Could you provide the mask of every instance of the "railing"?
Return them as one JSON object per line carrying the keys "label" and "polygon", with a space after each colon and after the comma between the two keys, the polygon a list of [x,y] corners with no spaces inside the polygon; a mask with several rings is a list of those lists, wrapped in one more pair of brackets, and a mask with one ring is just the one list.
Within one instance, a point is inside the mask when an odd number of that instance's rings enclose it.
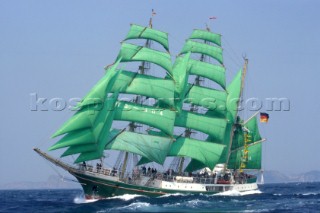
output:
{"label": "railing", "polygon": [[[149,181],[157,180],[161,180],[170,182],[187,183],[213,184],[228,184],[235,183],[240,184],[251,183],[255,182],[256,178],[255,176],[245,174],[238,176],[231,176],[225,177],[221,176],[217,177],[205,175],[200,175],[184,176],[180,176],[174,173],[170,175],[166,173],[156,172],[158,173],[146,172],[142,171],[144,170],[138,170],[131,173],[125,173],[124,178],[121,180],[127,183],[134,184],[142,178],[140,177],[149,177]],[[110,169],[101,167],[94,167],[90,165],[79,165],[79,170],[84,171],[90,172],[107,176],[117,177],[121,178],[121,171],[114,169]]]}

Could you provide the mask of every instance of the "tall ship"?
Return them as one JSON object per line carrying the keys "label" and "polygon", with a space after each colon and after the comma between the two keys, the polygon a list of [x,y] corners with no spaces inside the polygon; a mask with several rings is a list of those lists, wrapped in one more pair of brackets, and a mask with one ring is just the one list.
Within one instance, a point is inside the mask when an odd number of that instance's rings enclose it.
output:
{"label": "tall ship", "polygon": [[[228,85],[226,83],[226,72],[221,44],[221,35],[213,32],[209,28],[193,30],[190,36],[185,42],[180,52],[173,62],[169,49],[168,34],[152,28],[152,17],[147,27],[131,24],[129,31],[121,45],[121,49],[114,63],[105,67],[105,74],[76,107],[78,111],[51,136],[58,139],[47,151],[65,149],[59,159],[37,148],[33,149],[42,157],[72,174],[81,185],[87,199],[97,199],[126,194],[134,194],[150,196],[159,196],[172,193],[212,194],[226,191],[235,190],[240,192],[258,189],[257,180],[257,171],[261,170],[262,141],[266,141],[259,134],[257,112],[246,120],[241,117],[238,108],[243,91],[248,62],[245,58],[244,64]],[[73,155],[74,163],[68,163],[60,158]]]}

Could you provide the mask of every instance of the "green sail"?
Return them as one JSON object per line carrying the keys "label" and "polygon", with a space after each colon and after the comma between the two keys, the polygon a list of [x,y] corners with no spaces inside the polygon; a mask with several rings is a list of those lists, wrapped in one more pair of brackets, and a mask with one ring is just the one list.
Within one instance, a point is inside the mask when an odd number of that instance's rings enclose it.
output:
{"label": "green sail", "polygon": [[169,51],[168,34],[164,32],[159,31],[151,28],[141,26],[133,24],[131,24],[131,26],[130,30],[125,39],[125,40],[134,39],[149,39],[155,41],[159,43],[168,51]]}
{"label": "green sail", "polygon": [[126,151],[140,155],[150,160],[158,163],[163,164],[171,145],[172,139],[170,138],[154,136],[141,134],[133,132],[123,132],[118,136],[111,142],[107,144],[106,149]]}
{"label": "green sail", "polygon": [[245,125],[245,128],[249,130],[249,134],[251,135],[251,139],[253,142],[260,141],[262,139],[259,132],[257,117],[255,116],[249,120]]}
{"label": "green sail", "polygon": [[202,132],[207,134],[211,136],[213,140],[219,142],[223,141],[227,122],[226,121],[225,119],[208,117],[209,116],[194,113],[182,110],[179,116],[177,116],[175,122],[175,126],[184,127],[194,129]]}
{"label": "green sail", "polygon": [[242,126],[240,125],[236,125],[234,129],[233,139],[232,142],[232,146],[231,150],[234,150],[244,146],[244,133],[242,129]]}
{"label": "green sail", "polygon": [[76,130],[91,127],[96,119],[99,113],[103,107],[107,107],[109,110],[113,110],[113,105],[108,104],[106,105],[103,104],[106,98],[108,93],[111,92],[112,88],[115,83],[118,76],[121,72],[116,70],[116,68],[120,62],[120,58],[112,67],[108,68],[106,73],[102,79],[98,82],[78,105],[81,109],[73,115],[67,122],[63,124],[63,126],[54,133],[52,137],[56,137],[63,134]]}
{"label": "green sail", "polygon": [[149,160],[149,159],[145,157],[141,157],[137,164],[135,165],[138,166],[152,162],[152,160]]}
{"label": "green sail", "polygon": [[205,164],[197,160],[193,159],[192,158],[190,162],[187,166],[184,171],[187,172],[191,172],[205,168],[206,166]]}
{"label": "green sail", "polygon": [[194,139],[189,138],[179,137],[172,145],[170,150],[168,156],[177,156],[184,157],[182,156],[190,157],[199,161],[210,168],[213,168],[219,160],[222,153],[225,147],[224,145],[214,143],[206,142]]}
{"label": "green sail", "polygon": [[186,87],[188,80],[188,74],[187,69],[188,61],[190,56],[190,52],[183,57],[178,57],[175,62],[173,68],[173,76],[176,84],[175,85],[175,91],[178,96],[184,97],[184,92],[185,94]]}
{"label": "green sail", "polygon": [[237,125],[235,128],[230,157],[228,165],[233,168],[240,168],[241,161],[242,159],[245,141],[244,142],[245,134],[249,134],[248,135],[249,137],[249,141],[247,143],[249,147],[248,148],[248,162],[245,163],[246,167],[246,169],[260,169],[261,167],[261,150],[262,152],[261,137],[258,129],[258,125],[256,116],[252,118],[243,126],[246,133],[245,133],[241,125]]}
{"label": "green sail", "polygon": [[92,126],[101,109],[103,105],[104,104],[95,104],[97,105],[93,105],[87,106],[82,108],[77,112],[54,133],[52,137],[53,138],[64,134],[70,132],[77,130],[93,127]]}
{"label": "green sail", "polygon": [[131,121],[141,123],[160,129],[168,135],[173,135],[173,128],[175,117],[175,112],[167,109],[157,108],[149,106],[141,106],[141,105],[128,102],[118,101],[117,106],[115,109],[115,113],[114,120],[120,120]]}
{"label": "green sail", "polygon": [[232,120],[235,121],[236,119],[237,114],[238,110],[238,103],[240,99],[241,92],[242,74],[242,70],[240,70],[232,81],[227,88],[228,95],[227,98],[227,109],[230,115]]}
{"label": "green sail", "polygon": [[[245,129],[247,135],[248,134],[250,138],[250,142],[247,143],[250,144],[261,140],[262,139],[259,132],[257,120],[256,116],[252,118],[244,125]],[[232,145],[232,150],[234,150],[244,146],[244,135],[245,133],[241,125],[238,125],[235,127],[233,140]]]}
{"label": "green sail", "polygon": [[221,91],[213,89],[203,87],[199,86],[192,86],[188,93],[186,97],[185,102],[190,103],[197,105],[202,106],[212,111],[215,111],[216,114],[220,114],[220,116],[218,115],[220,117],[225,115],[226,111],[226,103],[227,95],[225,91]]}
{"label": "green sail", "polygon": [[97,118],[102,116],[102,112],[104,112],[104,110],[109,111],[113,111],[114,107],[114,103],[116,99],[117,94],[115,94],[105,99],[104,103],[93,105],[91,105],[83,107],[77,112],[66,122],[62,125],[62,127],[55,132],[52,137],[56,137],[64,134],[78,130],[81,130],[93,127],[95,122],[96,122]]}
{"label": "green sail", "polygon": [[[165,137],[168,136],[164,133],[160,131],[148,130],[147,129],[148,134],[154,136]],[[137,166],[145,164],[152,162],[153,161],[145,157],[141,157],[141,158],[137,164]],[[175,137],[177,136],[172,136]]]}
{"label": "green sail", "polygon": [[211,42],[219,46],[221,46],[221,35],[219,34],[213,33],[206,30],[195,29],[194,31],[193,29],[192,35],[188,38],[193,39],[199,39]]}
{"label": "green sail", "polygon": [[123,70],[120,70],[116,80],[110,92],[116,92],[141,95],[154,98],[160,100],[173,107],[174,105],[174,84],[173,80],[159,78],[151,76],[140,74],[135,73]]}
{"label": "green sail", "polygon": [[202,43],[193,41],[188,39],[180,53],[180,54],[184,54],[188,52],[197,53],[203,54],[211,57],[215,59],[222,64],[223,64],[222,48],[216,46],[212,46],[207,44]]}
{"label": "green sail", "polygon": [[94,144],[90,144],[76,145],[71,146],[60,156],[63,157],[75,154],[87,152],[93,152],[97,149],[97,145],[95,142]]}
{"label": "green sail", "polygon": [[[89,144],[82,144],[84,145],[78,144],[74,145],[69,147],[61,156],[62,157],[75,154],[87,152],[92,152],[96,150],[97,148],[97,144],[95,143],[91,143]],[[112,129],[109,133],[107,141],[110,141],[114,139],[121,131],[116,129]]]}
{"label": "green sail", "polygon": [[82,129],[73,131],[69,133],[59,140],[59,141],[49,148],[50,151],[53,150],[62,148],[70,146],[78,145],[96,144],[96,138],[91,128],[86,128],[88,129]]}
{"label": "green sail", "polygon": [[[246,166],[245,169],[261,169],[261,161],[262,147],[262,143],[256,143],[258,144],[249,145],[248,150],[248,160],[249,161],[245,162]],[[243,149],[238,149],[231,153],[228,165],[229,170],[230,169],[240,169],[240,165],[242,160],[243,154]]]}
{"label": "green sail", "polygon": [[192,59],[189,59],[188,66],[188,72],[192,75],[196,75],[207,78],[215,82],[220,85],[224,90],[226,85],[225,68],[222,66],[213,64],[196,60]]}
{"label": "green sail", "polygon": [[81,153],[78,157],[74,162],[75,164],[80,163],[86,161],[94,160],[99,159],[102,157],[103,157],[103,151],[99,152],[95,151],[90,151],[92,152],[85,152]]}
{"label": "green sail", "polygon": [[[93,129],[94,136],[95,134],[96,136],[97,142],[97,147],[95,151],[81,153],[74,163],[78,163],[84,161],[92,160],[97,159],[103,157],[103,152],[106,145],[108,141],[109,136],[110,138],[109,132],[111,128],[112,122],[115,113],[113,110],[109,110],[107,107],[103,107],[105,108],[101,111],[101,116],[97,117],[97,121],[96,119]],[[114,94],[114,101],[113,105],[115,104],[118,94]]]}
{"label": "green sail", "polygon": [[116,82],[117,76],[120,73],[116,69],[119,64],[121,60],[121,58],[119,58],[114,64],[106,70],[106,74],[104,76],[90,91],[82,100],[78,105],[78,107],[81,107],[92,104],[103,103],[107,94],[108,94],[113,86],[114,83]]}
{"label": "green sail", "polygon": [[171,57],[170,54],[163,52],[144,47],[131,44],[127,43],[122,43],[121,49],[117,59],[121,58],[121,62],[145,61],[150,62],[151,62],[160,66],[163,68],[171,75],[172,71]]}
{"label": "green sail", "polygon": [[88,152],[89,151],[82,152],[75,162],[76,163],[83,161],[91,160],[96,159],[102,157],[104,148],[107,142],[108,142],[109,132],[115,112],[113,109],[117,99],[118,95],[117,93],[112,96],[107,98],[104,103],[104,107],[99,111],[93,123],[92,122],[90,127],[84,129],[80,129],[69,132],[61,139],[55,144],[48,149],[51,150],[72,146],[94,144],[96,145],[96,149],[92,151]]}
{"label": "green sail", "polygon": [[189,58],[191,53],[189,52],[183,57],[179,57],[175,62],[173,68],[173,77],[175,81],[175,96],[176,108],[180,113],[180,111],[182,107],[183,101],[187,92],[188,86],[187,88],[188,82],[188,74],[187,67]]}
{"label": "green sail", "polygon": [[[231,137],[231,132],[233,128],[233,123],[228,122],[226,126],[226,130],[224,135],[224,139],[222,143],[225,145],[226,145],[226,147],[220,157],[219,163],[226,163],[228,162],[229,152],[231,144],[230,145]],[[212,139],[213,138],[209,139],[212,140]]]}
{"label": "green sail", "polygon": [[[207,167],[213,168],[220,159],[222,152],[224,151],[225,145],[202,141],[195,139],[188,138],[176,136],[173,136],[177,139],[172,144],[168,156],[172,156],[189,157],[197,163],[203,166],[200,168]],[[152,161],[146,158],[142,157],[137,165],[140,165],[152,162]],[[156,135],[164,135],[161,132],[149,131],[149,134]],[[194,166],[191,167],[194,168]]]}

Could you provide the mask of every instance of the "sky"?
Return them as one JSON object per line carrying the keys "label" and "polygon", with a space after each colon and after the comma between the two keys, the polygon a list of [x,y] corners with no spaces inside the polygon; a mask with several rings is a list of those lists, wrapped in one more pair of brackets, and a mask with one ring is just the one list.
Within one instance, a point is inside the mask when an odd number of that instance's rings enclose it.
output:
{"label": "sky", "polygon": [[[318,83],[320,79],[320,12],[320,2],[316,0],[296,1],[287,0],[279,1],[248,1],[179,1],[143,1],[103,0],[89,1],[76,0],[65,1],[31,0],[27,1],[9,0],[0,0],[0,84],[1,98],[0,145],[0,161],[2,165],[0,172],[0,184],[16,181],[45,181],[49,175],[56,174],[52,166],[33,151],[33,147],[47,148],[56,141],[49,138],[73,113],[69,110],[54,111],[49,103],[36,109],[33,100],[37,98],[46,98],[50,100],[57,97],[66,100],[83,97],[103,75],[105,66],[114,62],[120,48],[120,42],[124,39],[131,23],[147,26],[152,8],[158,13],[154,18],[154,28],[169,33],[170,51],[173,56],[177,55],[193,29],[204,29],[207,22],[213,31],[222,34],[222,42],[228,82],[243,65],[242,55],[250,59],[244,94],[247,99],[254,98],[262,103],[262,110],[270,114],[269,124],[261,124],[261,135],[267,139],[264,145],[263,158],[263,166],[265,170],[277,170],[291,174],[320,169],[320,141],[317,132],[320,115],[318,111],[320,107]],[[267,107],[269,98],[284,98],[290,102],[290,108],[284,106],[281,111],[271,110]],[[243,114],[247,117],[254,113],[247,110]],[[213,16],[217,18],[213,22],[208,19]]]}

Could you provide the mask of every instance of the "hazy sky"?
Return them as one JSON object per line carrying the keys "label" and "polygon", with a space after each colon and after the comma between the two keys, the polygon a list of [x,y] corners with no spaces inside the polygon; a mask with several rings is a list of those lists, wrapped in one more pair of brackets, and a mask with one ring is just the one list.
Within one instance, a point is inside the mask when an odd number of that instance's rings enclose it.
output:
{"label": "hazy sky", "polygon": [[57,97],[67,100],[76,97],[83,97],[104,73],[103,67],[114,61],[120,48],[120,43],[128,32],[130,23],[147,25],[152,7],[158,13],[154,19],[154,28],[169,32],[171,55],[176,55],[182,47],[184,41],[190,34],[194,28],[203,28],[211,15],[218,18],[210,24],[212,30],[223,35],[224,56],[228,74],[228,82],[242,65],[242,55],[246,55],[249,59],[248,79],[245,91],[246,98],[257,98],[263,102],[264,110],[267,98],[288,98],[290,102],[290,111],[268,111],[270,119],[268,124],[261,125],[261,134],[268,139],[264,146],[263,166],[267,170],[280,170],[291,173],[296,173],[320,169],[320,141],[318,131],[320,102],[318,85],[320,80],[320,1],[284,1],[127,1],[51,1],[39,0],[29,1],[1,0],[0,5],[0,55],[1,91],[0,160],[2,167],[0,171],[0,184],[15,181],[37,181],[46,180],[48,176],[56,172],[31,149],[36,146],[45,149],[56,141],[49,138],[57,128],[73,114],[69,110],[53,111],[48,105],[49,111],[32,111],[32,94],[36,93],[39,97],[51,99]]}

